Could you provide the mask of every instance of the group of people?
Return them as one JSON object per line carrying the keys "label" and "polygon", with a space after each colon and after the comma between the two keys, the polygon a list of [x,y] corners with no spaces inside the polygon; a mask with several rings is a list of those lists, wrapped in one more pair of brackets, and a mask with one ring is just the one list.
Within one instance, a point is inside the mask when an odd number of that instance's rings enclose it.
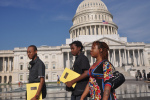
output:
{"label": "group of people", "polygon": [[137,70],[137,72],[135,74],[136,81],[144,79],[142,80],[146,80],[146,74],[144,69],[141,74],[140,70]]}
{"label": "group of people", "polygon": [[[112,83],[111,85],[110,79],[113,77],[112,70],[113,69],[111,64],[108,60],[108,53],[109,49],[108,45],[104,42],[96,41],[93,42],[92,45],[90,53],[92,57],[96,59],[95,63],[90,67],[89,61],[87,57],[85,56],[83,52],[82,52],[84,47],[80,41],[73,41],[70,45],[70,47],[72,55],[76,57],[73,65],[72,70],[80,74],[80,76],[75,79],[72,80],[65,83],[66,85],[66,90],[68,91],[72,91],[71,98],[71,100],[87,100],[87,97],[90,96],[92,100],[116,100],[116,96],[115,92],[116,91],[111,88]],[[36,46],[32,45],[28,47],[27,52],[29,58],[33,60],[30,63],[31,67],[29,73],[29,83],[31,83],[40,82],[39,87],[37,91],[35,96],[33,96],[32,100],[37,100],[39,97],[41,91],[42,93],[42,97],[45,98],[46,96],[46,89],[44,77],[45,77],[45,66],[43,62],[41,61],[37,55],[37,50]],[[75,87],[76,88],[71,88],[74,83],[77,83]]]}

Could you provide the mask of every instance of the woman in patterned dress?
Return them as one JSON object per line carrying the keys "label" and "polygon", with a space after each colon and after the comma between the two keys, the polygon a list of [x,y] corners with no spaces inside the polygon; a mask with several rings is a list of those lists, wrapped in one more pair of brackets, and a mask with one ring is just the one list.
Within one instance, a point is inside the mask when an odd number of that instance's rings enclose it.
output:
{"label": "woman in patterned dress", "polygon": [[94,41],[96,42],[93,42],[91,49],[91,56],[94,58],[96,58],[96,62],[93,64],[89,70],[89,74],[88,72],[89,77],[89,81],[87,85],[83,94],[82,95],[80,100],[84,100],[84,96],[85,98],[86,96],[90,91],[90,95],[92,99],[93,100],[116,100],[116,97],[115,90],[112,90],[111,87],[111,83],[110,79],[111,79],[113,75],[112,72],[112,68],[113,68],[111,64],[109,63],[108,58],[108,52],[109,48],[107,44],[104,42]]}

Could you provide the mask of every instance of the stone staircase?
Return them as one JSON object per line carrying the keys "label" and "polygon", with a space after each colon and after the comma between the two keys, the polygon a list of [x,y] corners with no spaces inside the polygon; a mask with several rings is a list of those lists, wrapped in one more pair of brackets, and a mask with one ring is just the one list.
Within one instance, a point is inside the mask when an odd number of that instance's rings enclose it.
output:
{"label": "stone staircase", "polygon": [[124,70],[124,67],[116,67],[114,68],[125,76],[125,79],[135,79],[135,77],[131,76],[130,73]]}

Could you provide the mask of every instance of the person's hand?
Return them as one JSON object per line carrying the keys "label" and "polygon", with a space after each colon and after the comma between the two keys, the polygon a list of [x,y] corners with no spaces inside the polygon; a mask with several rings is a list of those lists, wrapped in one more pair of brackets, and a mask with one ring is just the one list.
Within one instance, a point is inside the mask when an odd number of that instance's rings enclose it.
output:
{"label": "person's hand", "polygon": [[84,100],[81,96],[80,100]]}
{"label": "person's hand", "polygon": [[67,86],[68,87],[72,87],[73,84],[72,81],[69,81],[65,83]]}
{"label": "person's hand", "polygon": [[35,98],[37,97],[34,97],[30,100],[39,100]]}

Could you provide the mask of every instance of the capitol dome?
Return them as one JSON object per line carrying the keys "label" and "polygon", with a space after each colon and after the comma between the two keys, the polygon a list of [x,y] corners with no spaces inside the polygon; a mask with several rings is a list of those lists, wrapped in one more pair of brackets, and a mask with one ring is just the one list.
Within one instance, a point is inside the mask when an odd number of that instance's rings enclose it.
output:
{"label": "capitol dome", "polygon": [[112,14],[108,11],[107,6],[100,0],[83,0],[79,5],[74,16],[72,20],[73,24],[69,31],[71,40],[72,39],[74,39],[82,35],[83,37],[83,35],[87,36],[88,35],[92,36],[95,35],[118,35],[117,29],[118,31],[118,26],[113,22],[113,18]]}
{"label": "capitol dome", "polygon": [[85,11],[88,10],[96,9],[94,10],[98,9],[107,10],[107,8],[105,4],[100,0],[85,0],[81,2],[76,11],[76,13],[81,12],[85,10]]}

